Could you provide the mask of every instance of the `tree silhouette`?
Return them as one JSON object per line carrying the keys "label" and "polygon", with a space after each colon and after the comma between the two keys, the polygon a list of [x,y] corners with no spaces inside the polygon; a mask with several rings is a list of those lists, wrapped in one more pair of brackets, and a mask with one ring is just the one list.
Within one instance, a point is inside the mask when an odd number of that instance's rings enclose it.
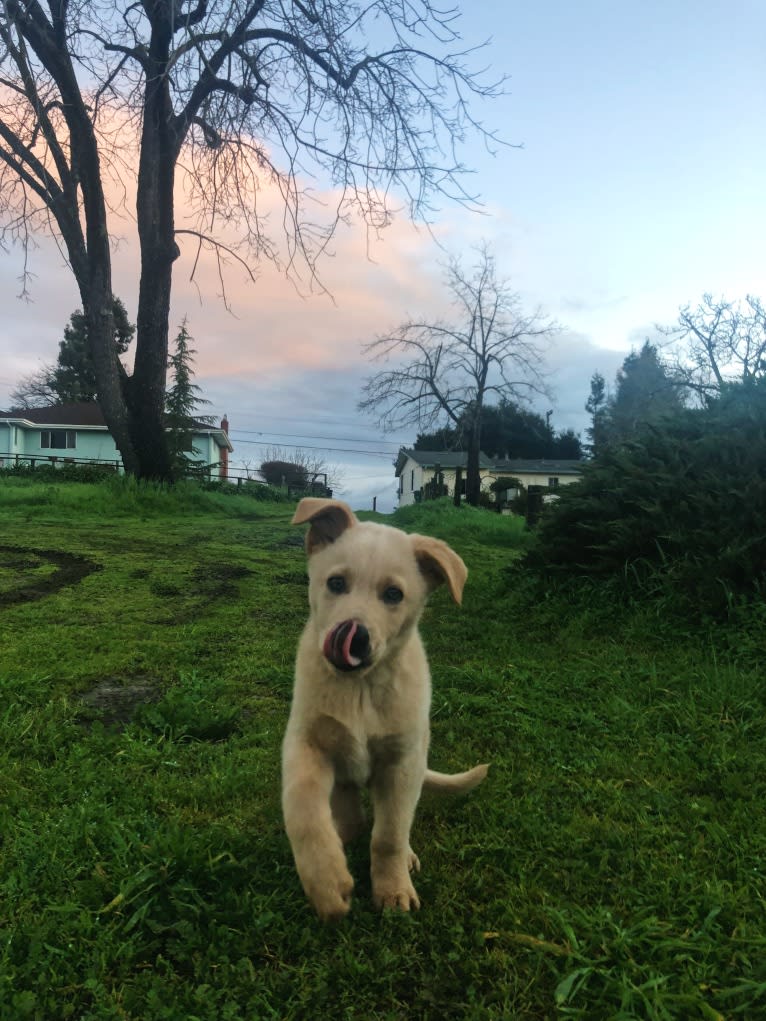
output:
{"label": "tree silhouette", "polygon": [[674,373],[704,404],[714,400],[732,383],[754,384],[766,378],[766,308],[758,297],[749,294],[742,302],[713,297],[709,292],[695,308],[688,304],[680,309],[677,322],[671,326],[659,327],[660,332],[671,340],[671,349],[675,354]]}
{"label": "tree silhouette", "polygon": [[374,357],[395,361],[395,365],[372,376],[365,385],[359,409],[376,414],[383,428],[416,425],[427,430],[445,418],[454,428],[465,428],[467,457],[466,478],[466,500],[475,506],[479,501],[482,412],[489,397],[518,401],[531,393],[548,394],[542,364],[543,345],[558,327],[538,311],[529,315],[522,310],[520,298],[497,273],[494,257],[486,244],[478,249],[476,264],[466,271],[459,260],[451,259],[446,269],[446,286],[452,297],[454,317],[443,321],[410,320],[366,347]]}
{"label": "tree silhouette", "polygon": [[[458,147],[473,131],[493,142],[469,110],[468,99],[497,95],[503,86],[470,69],[475,55],[460,42],[455,12],[425,0],[373,0],[363,6],[331,0],[68,0],[44,5],[38,0],[3,0],[0,11],[0,240],[20,242],[27,262],[35,232],[51,232],[76,279],[101,406],[129,473],[168,479],[173,469],[162,425],[168,354],[168,325],[173,267],[184,243],[195,262],[202,248],[212,248],[222,264],[234,258],[252,274],[259,258],[277,258],[281,242],[287,246],[286,267],[304,265],[312,274],[338,223],[355,213],[374,229],[385,226],[404,196],[412,216],[426,216],[436,195],[470,198],[463,186]],[[114,207],[135,188],[140,267],[133,372],[126,371],[113,345],[112,258]],[[315,222],[311,179],[327,184],[334,203],[324,224]],[[176,192],[184,189],[189,224],[176,226]],[[275,216],[263,196],[267,187],[282,205]],[[226,245],[223,228],[236,232],[239,246]],[[271,234],[271,221],[280,224],[280,235]]]}

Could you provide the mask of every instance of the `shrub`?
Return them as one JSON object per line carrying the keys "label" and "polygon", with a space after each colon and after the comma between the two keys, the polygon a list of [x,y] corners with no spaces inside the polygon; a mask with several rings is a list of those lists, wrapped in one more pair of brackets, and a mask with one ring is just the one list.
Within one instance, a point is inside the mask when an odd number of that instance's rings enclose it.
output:
{"label": "shrub", "polygon": [[762,586],[766,569],[766,473],[766,386],[734,387],[708,409],[689,410],[646,427],[635,439],[607,449],[584,467],[580,481],[561,490],[559,500],[545,511],[526,563],[548,571],[601,576],[620,575],[629,587],[652,579],[686,593],[697,605],[711,610],[726,607],[733,593],[752,593]]}
{"label": "shrub", "polygon": [[0,468],[0,478],[30,478],[38,481],[61,482],[84,482],[88,483],[104,481],[116,477],[116,468],[113,463],[104,463],[82,464],[65,462],[60,464],[40,463],[36,465],[21,462]]}
{"label": "shrub", "polygon": [[266,482],[274,486],[291,485],[308,486],[309,474],[307,468],[301,464],[279,460],[272,460],[261,463],[259,471],[261,475]]}

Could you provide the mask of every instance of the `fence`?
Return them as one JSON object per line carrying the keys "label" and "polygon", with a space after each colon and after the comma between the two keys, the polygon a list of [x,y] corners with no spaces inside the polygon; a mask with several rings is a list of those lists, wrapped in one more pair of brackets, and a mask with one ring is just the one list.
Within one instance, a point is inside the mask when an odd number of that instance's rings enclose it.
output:
{"label": "fence", "polygon": [[[124,470],[120,458],[111,460],[54,455],[32,455],[0,452],[0,470],[51,468],[61,469],[70,466],[86,466],[121,474]],[[240,488],[244,485],[265,486],[269,485],[262,479],[255,478],[250,471],[240,473],[227,470],[226,476],[214,475],[222,466],[220,462],[210,464],[190,462],[188,475],[193,478],[202,478],[210,481],[227,482]],[[327,487],[327,474],[317,473],[312,478],[300,483],[289,483],[285,487],[289,496],[299,497],[304,496],[332,497],[332,490]]]}
{"label": "fence", "polygon": [[118,472],[122,470],[122,462],[118,459],[107,460],[103,459],[94,459],[55,455],[31,455],[15,453],[0,452],[0,468],[20,468],[28,467],[33,469],[40,466],[55,467],[61,467],[67,465],[85,465],[102,467],[106,470]]}

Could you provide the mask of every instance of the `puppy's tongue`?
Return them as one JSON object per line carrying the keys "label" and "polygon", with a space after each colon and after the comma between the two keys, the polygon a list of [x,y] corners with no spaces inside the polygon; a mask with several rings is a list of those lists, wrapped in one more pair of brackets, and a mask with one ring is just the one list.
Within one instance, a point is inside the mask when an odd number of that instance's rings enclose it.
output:
{"label": "puppy's tongue", "polygon": [[327,633],[324,643],[323,650],[324,656],[340,670],[352,670],[361,665],[363,660],[351,653],[352,643],[358,629],[358,623],[352,620],[341,623]]}

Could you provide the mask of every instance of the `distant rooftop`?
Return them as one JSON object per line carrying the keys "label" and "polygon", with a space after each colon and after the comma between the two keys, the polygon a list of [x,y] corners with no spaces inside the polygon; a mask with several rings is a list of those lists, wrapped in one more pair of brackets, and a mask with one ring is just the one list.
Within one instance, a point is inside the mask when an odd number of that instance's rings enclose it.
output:
{"label": "distant rooftop", "polygon": [[[48,426],[100,427],[106,429],[107,427],[100,405],[94,401],[55,404],[48,406],[0,412],[0,420],[13,420]],[[195,421],[192,427],[201,432],[212,432],[227,431],[226,427]]]}
{"label": "distant rooftop", "polygon": [[[480,468],[508,474],[538,472],[558,475],[577,474],[582,470],[582,461],[574,459],[523,459],[491,458],[482,452],[479,461]],[[422,450],[401,447],[396,462],[396,474],[400,476],[408,457],[423,468],[433,468],[437,466],[444,469],[467,468],[467,455],[466,451]]]}

